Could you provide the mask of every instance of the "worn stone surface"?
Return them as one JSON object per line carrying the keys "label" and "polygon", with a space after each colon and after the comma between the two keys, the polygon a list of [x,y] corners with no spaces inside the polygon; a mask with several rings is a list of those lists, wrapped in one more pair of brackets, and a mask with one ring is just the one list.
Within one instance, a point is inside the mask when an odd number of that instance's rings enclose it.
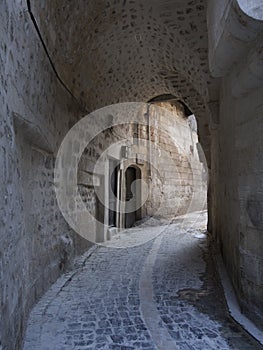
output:
{"label": "worn stone surface", "polygon": [[[262,312],[263,281],[262,268],[262,247],[263,243],[262,226],[262,192],[263,188],[262,179],[263,164],[261,155],[262,143],[261,131],[262,127],[262,115],[263,107],[261,98],[263,91],[262,89],[234,101],[231,96],[226,94],[222,103],[222,109],[225,113],[221,121],[218,137],[220,152],[224,160],[220,167],[215,163],[215,172],[217,179],[215,186],[215,207],[218,215],[215,224],[215,231],[218,235],[224,259],[237,291],[243,309],[252,320],[257,320],[257,324],[262,327],[263,323]],[[236,112],[228,118],[229,112],[228,108],[229,104],[235,105]],[[225,90],[229,89],[229,84],[234,76],[224,85]]]}
{"label": "worn stone surface", "polygon": [[81,2],[81,4],[65,3],[62,11],[60,1],[32,1],[32,11],[36,19],[51,57],[60,75],[74,93],[90,110],[117,102],[136,101],[147,101],[156,96],[167,93],[175,94],[178,99],[184,100],[197,117],[200,128],[200,133],[204,147],[208,146],[209,140],[208,117],[208,101],[217,99],[217,87],[208,70],[208,45],[207,41],[206,0],[192,1],[178,0],[174,2],[154,0],[146,1],[101,1]]}
{"label": "worn stone surface", "polygon": [[[263,189],[262,174],[263,170],[262,145],[262,132],[263,128],[262,119],[263,107],[262,100],[263,86],[262,55],[263,24],[262,17],[262,8],[257,1],[241,1],[234,1],[229,7],[227,0],[221,10],[225,8],[226,12],[217,12],[218,2],[212,0],[209,14],[211,25],[210,56],[210,66],[216,74],[222,77],[221,96],[218,112],[218,124],[213,133],[212,152],[212,163],[211,194],[213,198],[210,210],[210,216],[213,222],[213,231],[219,242],[220,248],[229,274],[236,290],[243,312],[262,329],[263,325],[263,282],[262,265],[263,261],[262,248],[263,243],[262,226],[262,195]],[[227,57],[224,52],[231,52]],[[225,26],[222,17],[226,20]]]}
{"label": "worn stone surface", "polygon": [[0,43],[0,187],[1,193],[0,204],[0,349],[19,349],[28,313],[37,300],[70,264],[75,255],[83,251],[80,247],[87,249],[88,245],[75,236],[63,219],[57,206],[53,186],[53,169],[55,154],[60,143],[70,124],[74,123],[82,113],[78,105],[59,83],[52,70],[28,14],[24,1],[11,2],[3,1],[0,5],[1,38]]}
{"label": "worn stone surface", "polygon": [[[1,301],[0,312],[0,348],[19,349],[28,313],[35,302],[84,246],[69,230],[57,208],[52,184],[54,156],[64,135],[80,116],[94,108],[121,101],[147,101],[158,95],[171,94],[186,103],[197,116],[200,138],[205,149],[210,170],[209,209],[210,216],[209,225],[219,244],[230,275],[244,312],[262,328],[263,293],[262,256],[262,83],[262,9],[260,1],[252,1],[250,9],[246,0],[150,1],[101,1],[77,2],[32,1],[32,10],[50,57],[50,61],[31,20],[27,1],[17,0],[16,2],[2,1],[0,5],[1,38],[0,43],[0,115],[0,187],[1,191],[0,206],[1,215],[0,274]],[[208,58],[211,72],[221,78],[220,91],[209,73]],[[60,76],[72,91],[67,91],[58,80]],[[212,137],[212,162],[210,162],[210,132]],[[92,211],[93,195],[91,190],[88,195]],[[79,103],[86,108],[85,113]]]}
{"label": "worn stone surface", "polygon": [[[139,239],[140,232],[136,233],[136,229],[127,230],[127,234],[112,238],[111,247],[97,247],[88,258],[84,256],[82,266],[64,276],[56,282],[31,313],[23,350],[44,349],[60,350],[65,349],[166,349],[249,349],[253,350],[262,348],[229,318],[225,305],[222,289],[207,247],[205,231],[206,217],[204,212],[182,217],[174,223],[154,227],[144,226],[145,234],[151,235],[153,230],[159,231],[158,237],[142,245]],[[165,334],[160,329],[167,329],[167,338],[156,339],[160,333]],[[159,323],[153,318],[148,317],[152,310],[156,312]],[[132,242],[139,245],[127,248]],[[152,285],[153,298],[149,297]]]}
{"label": "worn stone surface", "polygon": [[[169,333],[179,349],[261,349],[260,345],[246,334],[240,327],[227,316],[225,301],[221,285],[218,279],[209,245],[205,238],[205,235],[199,234],[195,227],[183,230],[178,230],[172,226],[165,233],[157,257],[154,268],[153,281],[155,293],[155,300],[163,322]],[[197,225],[202,228],[203,215],[197,220]],[[177,231],[176,236],[176,243],[174,243],[175,239],[175,231]],[[204,221],[203,222],[203,230],[205,228]]]}
{"label": "worn stone surface", "polygon": [[[129,166],[135,167],[140,170],[144,188],[137,186],[137,195],[141,213],[140,219],[146,216],[155,216],[167,218],[206,208],[207,172],[206,162],[200,156],[197,148],[198,138],[195,128],[185,114],[184,107],[179,103],[173,103],[158,103],[157,105],[141,104],[139,110],[135,112],[137,124],[129,121],[129,117],[124,119],[128,122],[118,124],[113,106],[105,114],[111,113],[114,126],[101,132],[95,136],[85,149],[79,163],[79,185],[80,193],[90,214],[98,219],[99,213],[104,224],[108,226],[107,209],[103,208],[101,214],[98,209],[99,201],[103,202],[107,208],[109,204],[109,187],[111,175],[108,164],[114,159],[117,165],[117,185],[119,192],[115,194],[119,200],[126,201],[126,191],[125,174]],[[117,214],[122,217],[115,226],[119,228],[126,227],[123,223],[125,214]],[[95,222],[89,226],[90,236],[96,231]],[[142,190],[148,193],[146,203],[142,199]],[[124,109],[119,111],[125,115],[130,104],[126,104]],[[128,147],[127,156],[123,156],[122,147]],[[96,199],[96,192],[98,195],[98,189],[104,194]],[[93,182],[92,173],[98,178],[98,182]],[[148,127],[147,120],[151,123]],[[142,158],[139,162],[138,155]],[[97,229],[97,237],[100,236]],[[195,120],[192,115],[193,124]]]}
{"label": "worn stone surface", "polygon": [[86,262],[84,266],[73,273],[73,275],[60,291],[55,284],[33,311],[32,318],[26,338],[24,349],[70,349],[74,348],[79,349],[119,349],[124,345],[128,348],[138,348],[155,349],[140,313],[139,284],[140,269],[151,247],[150,241],[146,245],[128,249],[115,249],[103,247],[97,249]]}
{"label": "worn stone surface", "polygon": [[[18,348],[22,338],[25,323],[29,310],[50,285],[71,262],[74,256],[89,246],[71,232],[58,209],[54,193],[53,180],[53,170],[56,153],[61,141],[70,127],[84,114],[82,107],[65,89],[58,80],[31,21],[26,2],[19,1],[15,4],[8,2],[1,3],[1,103],[0,137],[1,149],[1,202],[1,263],[0,274],[1,292],[0,342],[4,348]],[[89,209],[94,212],[95,197],[92,190],[83,188]],[[94,107],[90,101],[90,108]]]}

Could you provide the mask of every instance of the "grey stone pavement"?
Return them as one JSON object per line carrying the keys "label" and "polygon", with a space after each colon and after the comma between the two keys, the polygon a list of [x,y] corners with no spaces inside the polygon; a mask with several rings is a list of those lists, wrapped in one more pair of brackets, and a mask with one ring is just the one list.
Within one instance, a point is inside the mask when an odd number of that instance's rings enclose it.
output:
{"label": "grey stone pavement", "polygon": [[108,349],[117,350],[140,349],[188,350],[193,349],[218,349],[255,350],[263,348],[230,318],[227,311],[222,288],[216,272],[209,248],[209,243],[205,234],[206,212],[201,212],[188,215],[173,221],[170,225],[158,221],[145,223],[141,226],[133,228],[115,236],[104,246],[95,246],[78,260],[74,269],[60,278],[42,298],[32,311],[29,319],[23,350],[69,350]]}

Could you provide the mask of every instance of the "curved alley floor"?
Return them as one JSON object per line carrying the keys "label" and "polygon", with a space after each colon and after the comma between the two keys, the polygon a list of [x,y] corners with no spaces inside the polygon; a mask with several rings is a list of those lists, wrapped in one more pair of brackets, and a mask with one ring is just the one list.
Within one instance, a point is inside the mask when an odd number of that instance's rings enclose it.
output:
{"label": "curved alley floor", "polygon": [[214,266],[205,232],[206,220],[206,212],[199,212],[179,218],[169,225],[162,222],[149,222],[128,230],[116,236],[104,246],[96,246],[82,256],[74,270],[62,276],[49,290],[31,312],[24,343],[24,350],[79,350],[98,349],[117,350],[140,349],[186,350],[195,349],[220,349],[255,350],[263,348],[228,316],[222,288]]}

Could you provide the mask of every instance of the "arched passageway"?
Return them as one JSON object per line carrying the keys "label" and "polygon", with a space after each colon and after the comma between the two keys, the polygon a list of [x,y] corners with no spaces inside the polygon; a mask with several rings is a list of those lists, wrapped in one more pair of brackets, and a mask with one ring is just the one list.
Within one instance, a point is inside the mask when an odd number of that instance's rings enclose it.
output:
{"label": "arched passageway", "polygon": [[[166,214],[183,214],[193,192],[193,172],[188,174],[189,164],[199,174],[202,166],[193,167],[197,157],[207,161],[209,180],[208,203],[208,229],[212,237],[212,246],[220,251],[238,301],[244,324],[254,324],[250,330],[255,337],[262,340],[263,320],[263,259],[262,212],[263,204],[262,175],[263,171],[262,148],[262,102],[263,86],[262,55],[263,29],[261,1],[232,0],[167,1],[163,0],[100,0],[76,2],[52,0],[40,1],[3,1],[0,6],[1,39],[0,48],[0,97],[1,101],[0,134],[1,167],[0,238],[0,349],[8,350],[21,349],[26,329],[26,322],[33,307],[56,280],[71,268],[75,258],[88,250],[96,242],[105,242],[114,235],[109,228],[117,226],[115,240],[121,239],[117,229],[126,225],[115,214],[115,208],[122,214],[126,203],[119,203],[120,179],[125,180],[124,163],[121,147],[134,153],[131,163],[139,165],[149,190],[149,198],[141,210],[141,217],[148,216],[162,224]],[[178,334],[171,316],[173,304],[179,300],[190,304],[202,297],[190,288],[186,280],[176,294],[162,302],[162,295],[158,291],[158,280],[165,284],[152,260],[161,262],[170,238],[181,237],[175,226],[170,237],[169,232],[152,247],[145,246],[148,256],[143,249],[133,250],[137,261],[132,260],[128,270],[125,260],[131,258],[128,252],[107,254],[100,261],[100,253],[87,260],[89,274],[94,274],[93,287],[98,286],[98,299],[105,298],[105,308],[115,305],[123,315],[121,327],[136,327],[136,336],[127,332],[132,343],[149,341],[148,348],[153,347],[148,332],[152,325],[141,320],[138,308],[140,304],[138,271],[145,277],[149,271],[156,278],[155,285],[150,286],[154,302],[162,311],[162,321],[175,339]],[[94,117],[86,129],[80,130],[80,137],[68,144],[67,153],[76,156],[82,146],[80,140],[91,135],[94,139],[85,150],[77,171],[72,170],[67,159],[61,165],[73,184],[77,178],[78,193],[92,217],[86,231],[89,241],[71,229],[60,210],[56,195],[58,178],[55,172],[56,158],[63,139],[77,122],[90,112],[109,105],[135,101],[144,103],[151,102],[135,116],[157,123],[161,122],[154,110],[154,103],[171,103],[179,114],[191,112],[196,116],[198,128],[193,144],[182,141],[183,150],[172,148],[171,137],[157,132],[158,128],[136,128],[136,121],[125,109],[126,127],[112,129],[112,120],[117,117],[109,112],[103,140],[94,134],[99,127],[99,119]],[[140,134],[142,139],[162,146],[173,161],[179,157],[179,175],[185,174],[185,179],[174,177],[175,172],[167,167],[165,173],[157,174],[151,171],[132,140],[113,149],[105,158],[104,166],[94,171],[94,159],[98,158],[113,138],[119,139],[120,135]],[[73,315],[76,304],[71,304],[72,291],[81,287],[76,280],[66,288],[67,281],[61,285],[56,285],[59,303],[70,304],[72,320],[68,335],[79,338],[93,329],[101,341],[113,336],[111,346],[120,347],[122,338],[115,338],[120,325],[118,317],[112,316],[109,322],[98,307],[95,321],[92,314],[80,327]],[[191,322],[195,314],[185,314],[184,332],[198,338],[205,334],[206,339],[218,339],[223,348],[223,338],[234,336],[229,329],[225,328],[227,335],[206,330],[201,334]],[[163,291],[174,280],[181,285],[169,268],[173,256],[180,254],[171,242],[171,250],[163,266],[169,277]],[[113,197],[109,195],[109,158],[122,162],[113,181]],[[186,250],[184,270],[188,262],[193,268],[203,264],[195,248]],[[101,288],[100,280],[108,277],[104,273],[109,266],[114,277],[106,282],[110,299]],[[174,123],[168,118],[168,127],[180,136],[182,130],[176,117]],[[113,298],[119,282],[129,286],[129,293],[121,293]],[[239,333],[240,339],[232,339],[232,344],[243,342],[249,350],[250,340]],[[156,233],[154,229],[137,231],[139,237],[148,237]],[[68,206],[67,210],[79,213],[79,201]],[[134,307],[132,320],[127,317],[125,307]],[[116,328],[116,333],[102,334],[101,328]],[[76,347],[93,347],[87,338],[84,346],[81,339]],[[110,264],[115,259],[121,261],[121,270]],[[79,224],[85,232],[87,222],[80,217]],[[167,159],[156,152],[157,163]],[[124,307],[124,295],[130,295]],[[202,316],[206,311],[199,304]],[[218,323],[224,328],[226,324],[222,320]],[[158,208],[159,217],[153,217]],[[70,186],[66,193],[73,194]],[[193,206],[200,206],[197,199]],[[146,147],[143,156],[150,150]],[[201,292],[208,293],[209,287]]]}

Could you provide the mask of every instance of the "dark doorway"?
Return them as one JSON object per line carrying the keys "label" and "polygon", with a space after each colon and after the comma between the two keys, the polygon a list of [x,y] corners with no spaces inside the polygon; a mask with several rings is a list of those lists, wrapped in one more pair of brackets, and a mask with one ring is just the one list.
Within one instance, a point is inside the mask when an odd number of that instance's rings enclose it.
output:
{"label": "dark doorway", "polygon": [[109,176],[110,174],[109,183],[110,187],[109,196],[109,226],[113,226],[116,227],[116,214],[117,194],[117,179],[118,167],[118,163],[117,161],[113,159],[109,159]]}
{"label": "dark doorway", "polygon": [[141,191],[140,186],[137,182],[135,188],[133,188],[133,193],[132,190],[132,185],[134,181],[140,179],[141,177],[141,172],[139,168],[137,167],[132,166],[127,168],[125,175],[126,191],[126,202],[129,202],[129,206],[125,207],[129,208],[129,212],[126,212],[125,217],[125,227],[127,228],[132,227],[137,220],[141,219],[141,211],[140,207],[141,195]]}

